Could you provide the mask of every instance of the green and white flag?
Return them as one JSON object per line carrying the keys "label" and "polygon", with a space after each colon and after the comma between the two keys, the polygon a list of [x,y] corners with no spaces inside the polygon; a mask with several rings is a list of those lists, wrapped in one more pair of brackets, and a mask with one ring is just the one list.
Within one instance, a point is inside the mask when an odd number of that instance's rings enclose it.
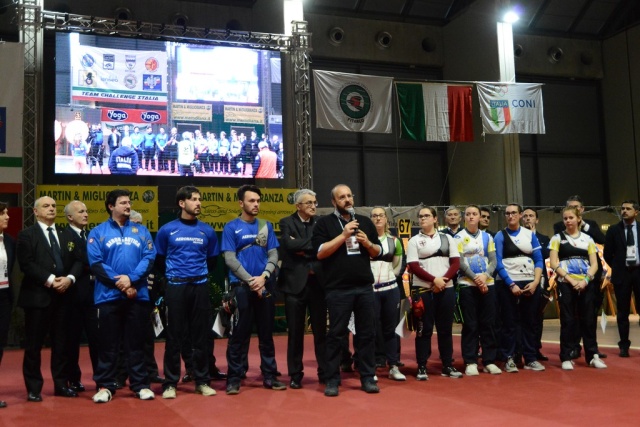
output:
{"label": "green and white flag", "polygon": [[326,129],[361,132],[392,133],[392,78],[326,71],[314,70],[316,118],[316,127]]}

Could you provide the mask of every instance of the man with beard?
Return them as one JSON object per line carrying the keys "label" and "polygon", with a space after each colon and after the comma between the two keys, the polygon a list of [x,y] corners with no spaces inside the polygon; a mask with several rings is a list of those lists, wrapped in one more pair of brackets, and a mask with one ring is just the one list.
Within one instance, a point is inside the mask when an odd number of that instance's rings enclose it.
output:
{"label": "man with beard", "polygon": [[161,227],[156,238],[157,255],[155,265],[158,272],[166,276],[167,285],[165,294],[166,314],[168,319],[164,363],[165,381],[163,387],[163,398],[172,399],[176,397],[176,389],[180,376],[180,350],[185,330],[189,337],[193,349],[192,360],[192,373],[195,380],[195,392],[204,396],[211,396],[217,394],[209,385],[210,378],[207,353],[211,313],[211,307],[209,298],[208,275],[215,267],[219,251],[217,237],[212,227],[197,218],[201,211],[200,191],[194,186],[186,186],[179,189],[176,196],[176,202],[181,210],[178,218]]}
{"label": "man with beard", "polygon": [[277,368],[273,338],[273,328],[275,313],[275,304],[272,283],[268,280],[275,270],[278,259],[277,249],[279,245],[271,223],[258,219],[261,197],[261,190],[256,185],[244,185],[238,189],[238,200],[242,211],[240,216],[225,225],[222,237],[222,249],[229,272],[229,286],[235,300],[235,309],[232,316],[232,332],[229,339],[227,351],[228,373],[226,394],[235,395],[239,393],[241,379],[244,373],[244,365],[249,347],[246,343],[249,341],[253,324],[256,323],[259,345],[264,388],[275,390],[286,390],[286,385],[276,379]]}
{"label": "man with beard", "polygon": [[322,265],[330,325],[326,340],[327,362],[325,396],[333,397],[339,395],[340,375],[341,342],[344,342],[351,313],[354,313],[356,334],[353,347],[357,350],[362,390],[368,393],[378,393],[379,389],[374,379],[375,371],[375,333],[373,279],[369,258],[376,258],[382,253],[377,231],[369,217],[355,214],[351,189],[347,185],[339,184],[331,190],[332,203],[335,209],[333,213],[317,220],[313,233],[312,244]]}
{"label": "man with beard", "polygon": [[91,230],[87,244],[88,258],[92,273],[96,276],[94,299],[98,312],[98,325],[100,332],[100,345],[98,365],[93,377],[99,390],[93,397],[94,403],[105,403],[110,401],[117,388],[116,373],[120,343],[124,341],[124,351],[127,356],[127,366],[131,390],[142,400],[150,400],[155,397],[149,386],[148,372],[144,363],[144,345],[150,313],[150,303],[146,279],[153,265],[156,252],[150,232],[142,225],[130,222],[131,204],[129,190],[117,189],[106,194],[105,207],[110,214],[109,219]]}

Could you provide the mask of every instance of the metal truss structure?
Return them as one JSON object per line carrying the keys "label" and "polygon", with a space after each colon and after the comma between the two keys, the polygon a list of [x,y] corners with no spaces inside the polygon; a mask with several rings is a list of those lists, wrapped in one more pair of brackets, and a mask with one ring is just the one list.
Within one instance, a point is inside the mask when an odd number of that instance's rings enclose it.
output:
{"label": "metal truss structure", "polygon": [[[284,88],[294,93],[294,121],[296,144],[296,187],[301,188],[312,188],[310,113],[310,68],[311,34],[307,32],[307,23],[303,21],[293,21],[293,36],[278,34],[233,31],[103,18],[42,10],[43,0],[20,0],[18,8],[20,40],[25,46],[25,68],[24,72],[25,86],[23,136],[23,206],[32,206],[36,198],[36,186],[39,180],[39,165],[38,152],[42,144],[38,141],[42,134],[42,87],[42,48],[45,30],[62,31],[125,37],[136,37],[177,42],[192,42],[210,45],[232,46],[279,51],[290,56],[293,69],[294,88]],[[28,225],[34,222],[32,209],[24,209],[24,224]]]}

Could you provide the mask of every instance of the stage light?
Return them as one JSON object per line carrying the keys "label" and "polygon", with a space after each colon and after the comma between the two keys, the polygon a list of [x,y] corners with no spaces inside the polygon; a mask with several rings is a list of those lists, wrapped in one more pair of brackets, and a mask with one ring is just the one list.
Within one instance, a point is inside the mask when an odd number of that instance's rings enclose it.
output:
{"label": "stage light", "polygon": [[516,12],[512,11],[507,11],[503,17],[503,22],[512,24],[518,21],[519,20],[519,16]]}

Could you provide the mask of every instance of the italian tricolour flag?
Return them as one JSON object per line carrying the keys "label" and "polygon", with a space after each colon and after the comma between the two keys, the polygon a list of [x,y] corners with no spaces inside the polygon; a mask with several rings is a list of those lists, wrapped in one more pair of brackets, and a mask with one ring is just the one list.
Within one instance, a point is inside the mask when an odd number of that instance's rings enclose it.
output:
{"label": "italian tricolour flag", "polygon": [[399,138],[420,141],[473,141],[472,100],[472,85],[466,85],[428,83],[396,83],[396,92],[398,101],[401,129]]}

